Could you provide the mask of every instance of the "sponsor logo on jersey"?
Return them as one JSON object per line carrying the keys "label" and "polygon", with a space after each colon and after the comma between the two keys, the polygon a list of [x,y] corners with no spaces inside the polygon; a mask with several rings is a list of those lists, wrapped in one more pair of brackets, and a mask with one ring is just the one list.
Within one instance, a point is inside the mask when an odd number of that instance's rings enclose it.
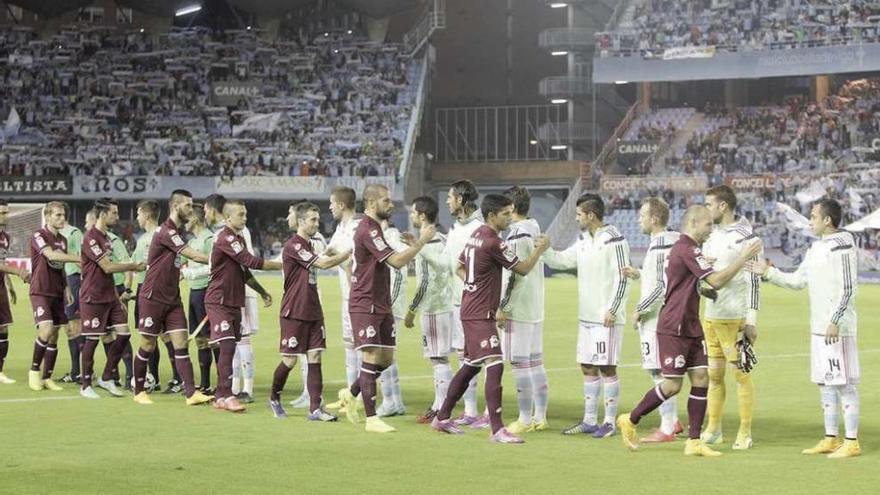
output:
{"label": "sponsor logo on jersey", "polygon": [[382,238],[378,237],[374,237],[373,240],[374,245],[378,250],[382,251],[386,249],[387,249],[387,245]]}
{"label": "sponsor logo on jersey", "polygon": [[237,241],[231,243],[231,246],[233,250],[236,254],[240,253],[243,249],[243,247],[241,243]]}

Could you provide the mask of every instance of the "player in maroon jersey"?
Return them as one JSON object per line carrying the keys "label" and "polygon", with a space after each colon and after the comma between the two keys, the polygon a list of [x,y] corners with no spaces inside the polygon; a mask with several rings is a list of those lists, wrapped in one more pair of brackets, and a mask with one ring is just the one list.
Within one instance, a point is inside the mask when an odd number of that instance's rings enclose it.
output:
{"label": "player in maroon jersey", "polygon": [[24,283],[29,283],[29,275],[27,271],[6,264],[6,260],[11,243],[11,239],[5,231],[9,209],[6,199],[0,199],[0,385],[17,383],[14,379],[10,378],[2,372],[9,347],[8,336],[9,325],[13,322],[10,305],[10,297],[14,305],[16,301],[15,291],[7,279],[10,273],[19,276]]}
{"label": "player in maroon jersey", "polygon": [[281,333],[279,351],[282,357],[281,361],[274,372],[269,405],[275,417],[287,417],[282,405],[280,395],[291,369],[295,366],[298,355],[305,354],[308,364],[307,383],[305,384],[310,402],[308,419],[314,421],[336,421],[336,416],[329,414],[321,408],[323,384],[321,364],[321,353],[326,349],[326,336],[323,312],[317,285],[317,270],[333,268],[348,259],[350,252],[327,255],[315,252],[310,239],[318,232],[320,209],[308,201],[289,206],[288,225],[295,232],[285,243],[282,253],[284,280],[284,292],[280,313],[280,327]]}
{"label": "player in maroon jersey", "polygon": [[157,338],[163,333],[169,336],[174,349],[174,364],[182,380],[187,405],[195,405],[209,402],[212,398],[195,389],[192,364],[189,356],[188,341],[188,327],[179,290],[181,256],[205,265],[209,261],[206,255],[188,246],[183,237],[181,226],[186,225],[192,213],[192,196],[190,192],[179,189],[172,192],[169,202],[169,217],[155,231],[147,254],[147,263],[150,267],[138,295],[139,312],[138,319],[138,328],[141,335],[141,343],[135,358],[134,370],[135,384],[135,402],[142,404],[154,403],[144,389],[148,361],[156,346]]}
{"label": "player in maroon jersey", "polygon": [[365,187],[362,198],[364,203],[364,214],[355,231],[353,256],[355,268],[351,278],[351,290],[349,298],[349,309],[356,350],[362,351],[363,359],[358,380],[350,387],[340,391],[339,398],[350,421],[358,422],[355,396],[362,394],[366,419],[366,431],[380,433],[394,432],[394,428],[382,421],[375,412],[376,379],[387,366],[393,362],[396,343],[396,332],[391,306],[390,275],[389,266],[399,269],[406,266],[435,235],[434,225],[426,225],[421,229],[419,238],[403,251],[395,252],[385,241],[380,222],[390,218],[394,208],[388,189],[382,185],[374,184]]}
{"label": "player in maroon jersey", "polygon": [[763,246],[759,240],[742,250],[736,261],[723,270],[715,271],[707,258],[703,256],[700,246],[708,239],[713,227],[713,218],[705,206],[696,205],[688,208],[682,221],[682,234],[670,250],[666,263],[667,288],[664,305],[660,312],[657,326],[658,352],[664,381],[648,392],[632,412],[620,415],[617,420],[624,444],[631,450],[638,450],[636,424],[645,416],[681,390],[685,373],[689,376],[691,386],[688,407],[689,438],[685,447],[685,455],[720,457],[720,452],[712,450],[700,440],[700,433],[707,408],[708,376],[708,361],[703,331],[699,315],[699,285],[702,280],[714,289],[719,289],[726,285]]}
{"label": "player in maroon jersey", "polygon": [[214,403],[214,408],[234,412],[242,412],[246,409],[232,393],[232,363],[237,342],[241,337],[241,328],[242,308],[245,303],[245,285],[251,286],[262,298],[267,308],[272,304],[272,298],[253,276],[249,269],[278,270],[282,267],[280,262],[255,257],[248,252],[245,241],[241,234],[242,229],[246,226],[247,210],[243,200],[227,200],[223,208],[225,226],[217,233],[210,258],[211,273],[209,285],[206,292],[205,301],[208,317],[211,324],[210,343],[220,345],[220,355],[217,365],[218,381]]}
{"label": "player in maroon jersey", "polygon": [[[32,235],[30,248],[32,271],[30,291],[30,300],[38,333],[35,341],[32,362],[28,377],[28,384],[31,389],[37,391],[45,389],[56,391],[63,390],[51,378],[57,354],[57,343],[60,326],[68,324],[65,309],[65,295],[68,291],[64,269],[64,263],[80,263],[79,257],[67,253],[67,240],[59,233],[65,222],[65,209],[62,203],[54,201],[46,204],[42,210],[46,224]],[[41,363],[43,367],[42,376],[40,372]]]}
{"label": "player in maroon jersey", "polygon": [[487,194],[480,205],[485,224],[477,228],[468,240],[459,258],[459,265],[455,273],[464,281],[461,310],[461,319],[464,331],[464,363],[452,380],[444,403],[431,425],[438,431],[455,434],[464,433],[449,419],[453,409],[466,390],[470,381],[478,374],[483,365],[486,369],[485,393],[492,432],[491,441],[501,443],[520,443],[524,441],[506,430],[501,416],[503,360],[497,329],[496,315],[500,303],[503,268],[523,276],[528,274],[549,246],[547,238],[542,235],[536,237],[534,249],[527,260],[520,260],[499,237],[500,232],[507,229],[512,221],[514,206],[511,199],[503,195]]}
{"label": "player in maroon jersey", "polygon": [[100,398],[92,387],[92,380],[95,350],[100,339],[109,333],[115,333],[116,337],[111,347],[101,378],[97,380],[97,385],[118,397],[124,395],[112,381],[112,373],[117,367],[130,336],[127,312],[117,293],[113,278],[114,273],[129,271],[143,271],[146,266],[142,263],[115,263],[110,261],[111,242],[107,234],[108,230],[118,222],[118,202],[109,198],[101,198],[95,202],[94,209],[97,215],[95,225],[85,233],[81,250],[82,282],[80,293],[80,308],[82,323],[82,334],[86,339],[81,355],[82,363],[82,382],[80,393],[83,397],[94,399]]}

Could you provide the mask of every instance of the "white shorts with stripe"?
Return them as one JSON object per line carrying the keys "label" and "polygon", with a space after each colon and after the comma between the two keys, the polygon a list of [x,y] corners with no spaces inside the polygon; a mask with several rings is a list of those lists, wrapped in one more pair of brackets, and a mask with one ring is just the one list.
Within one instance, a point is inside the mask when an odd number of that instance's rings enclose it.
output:
{"label": "white shorts with stripe", "polygon": [[829,345],[825,344],[825,335],[811,335],[811,381],[816,384],[833,385],[857,385],[860,380],[860,370],[856,336],[842,336],[837,343]]}
{"label": "white shorts with stripe", "polygon": [[456,351],[464,351],[464,331],[460,316],[460,306],[453,305],[453,323],[451,341],[452,349]]}
{"label": "white shorts with stripe", "polygon": [[640,324],[639,328],[640,344],[640,351],[642,362],[642,368],[646,370],[660,370],[660,363],[658,351],[657,327],[658,319],[654,318],[649,320],[643,320]]}
{"label": "white shorts with stripe", "polygon": [[245,297],[245,305],[242,309],[241,332],[242,337],[256,335],[259,330],[259,299],[255,297]]}
{"label": "white shorts with stripe", "polygon": [[543,353],[543,322],[524,322],[507,320],[504,326],[501,330],[501,344],[504,360],[508,362],[527,363],[540,360]]}
{"label": "white shorts with stripe", "polygon": [[597,366],[618,366],[623,334],[623,325],[616,325],[612,328],[606,327],[600,324],[580,321],[576,350],[576,359],[578,363]]}
{"label": "white shorts with stripe", "polygon": [[452,336],[454,324],[454,312],[450,312],[428,315],[424,313],[421,317],[422,343],[423,345],[423,356],[427,358],[436,358],[447,357],[452,351]]}
{"label": "white shorts with stripe", "polygon": [[345,346],[351,348],[354,344],[354,339],[349,309],[349,300],[343,297],[341,305],[341,313],[342,335],[343,342]]}

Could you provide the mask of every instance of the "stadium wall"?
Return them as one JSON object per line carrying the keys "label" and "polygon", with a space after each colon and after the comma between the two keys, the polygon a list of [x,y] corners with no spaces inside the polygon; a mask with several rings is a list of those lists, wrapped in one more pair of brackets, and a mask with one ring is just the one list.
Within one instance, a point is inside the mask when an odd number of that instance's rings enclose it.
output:
{"label": "stadium wall", "polygon": [[526,162],[454,163],[443,163],[435,164],[430,170],[431,181],[435,183],[451,183],[462,178],[466,178],[477,184],[501,184],[509,186],[515,184],[553,183],[568,186],[572,179],[579,176],[584,162],[576,161],[547,161],[543,162],[530,161]]}

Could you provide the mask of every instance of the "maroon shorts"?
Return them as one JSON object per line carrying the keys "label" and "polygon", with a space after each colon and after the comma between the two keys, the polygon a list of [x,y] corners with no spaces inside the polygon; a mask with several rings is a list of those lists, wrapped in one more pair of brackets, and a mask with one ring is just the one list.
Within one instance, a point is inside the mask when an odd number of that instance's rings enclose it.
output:
{"label": "maroon shorts", "polygon": [[354,339],[355,349],[361,349],[367,347],[373,347],[396,348],[396,331],[394,325],[394,316],[390,314],[356,313],[350,313],[352,329]]}
{"label": "maroon shorts", "polygon": [[34,317],[35,324],[38,325],[43,322],[51,322],[55,326],[68,324],[68,320],[66,315],[63,297],[56,297],[40,295],[31,295],[30,299]]}
{"label": "maroon shorts", "polygon": [[206,305],[207,315],[211,325],[209,341],[212,344],[225,340],[234,339],[237,343],[241,338],[241,332],[242,308],[208,303]]}
{"label": "maroon shorts", "polygon": [[683,377],[689,369],[708,368],[708,361],[704,337],[685,337],[657,333],[657,347],[661,370],[661,374],[665,377]]}
{"label": "maroon shorts", "polygon": [[8,326],[13,322],[10,305],[7,292],[7,288],[3,287],[0,291],[0,326]]}
{"label": "maroon shorts", "polygon": [[502,358],[502,351],[497,331],[497,324],[495,320],[462,320],[463,331],[464,335],[464,359],[467,364],[479,364],[488,358],[497,356]]}
{"label": "maroon shorts", "polygon": [[307,321],[280,317],[281,338],[279,346],[279,351],[282,356],[290,356],[304,354],[309,351],[322,350],[326,350],[326,340],[325,329],[323,320],[313,321]]}
{"label": "maroon shorts", "polygon": [[139,305],[139,310],[138,329],[140,334],[154,337],[158,337],[162,333],[166,333],[182,331],[187,332],[188,328],[182,303],[179,301],[175,304],[166,304],[151,300],[141,296],[138,301]]}
{"label": "maroon shorts", "polygon": [[115,330],[119,333],[124,335],[130,333],[127,331],[128,323],[128,318],[127,311],[120,301],[116,300],[111,302],[103,303],[88,303],[81,300],[80,311],[82,322],[82,329],[81,334],[85,336],[101,336],[107,333],[111,330]]}

